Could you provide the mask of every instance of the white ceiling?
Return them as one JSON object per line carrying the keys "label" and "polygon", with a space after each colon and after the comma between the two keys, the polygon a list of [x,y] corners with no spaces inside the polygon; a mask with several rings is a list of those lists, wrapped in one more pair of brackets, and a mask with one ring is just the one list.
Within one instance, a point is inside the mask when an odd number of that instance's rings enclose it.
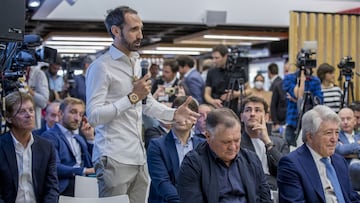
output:
{"label": "white ceiling", "polygon": [[154,0],[150,1],[146,0],[76,0],[75,4],[71,6],[66,0],[47,0],[32,18],[36,20],[58,20],[99,21],[103,21],[106,15],[107,10],[123,5],[130,6],[139,12],[139,14],[144,22],[163,23],[175,23],[204,24],[205,15],[207,10],[212,11],[226,11],[226,25],[261,26],[270,26],[289,27],[289,11],[293,10],[302,11],[327,12],[337,12],[349,9],[360,7],[360,1],[330,0],[221,0]]}

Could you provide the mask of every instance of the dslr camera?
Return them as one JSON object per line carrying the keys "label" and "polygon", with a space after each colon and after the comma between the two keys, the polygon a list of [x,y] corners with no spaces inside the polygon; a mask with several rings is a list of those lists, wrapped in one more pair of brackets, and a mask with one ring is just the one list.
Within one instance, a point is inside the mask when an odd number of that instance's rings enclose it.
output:
{"label": "dslr camera", "polygon": [[316,59],[313,59],[313,55],[314,55],[317,53],[310,50],[312,49],[301,49],[297,56],[296,66],[301,70],[299,71],[304,71],[305,75],[307,76],[311,76],[313,71],[312,72],[312,68],[316,67],[317,64]]}
{"label": "dslr camera", "polygon": [[338,69],[339,68],[341,72],[339,73],[342,75],[351,77],[353,74],[352,68],[353,70],[355,67],[355,63],[356,62],[352,61],[352,57],[350,56],[346,56],[344,57],[343,57],[338,65]]}

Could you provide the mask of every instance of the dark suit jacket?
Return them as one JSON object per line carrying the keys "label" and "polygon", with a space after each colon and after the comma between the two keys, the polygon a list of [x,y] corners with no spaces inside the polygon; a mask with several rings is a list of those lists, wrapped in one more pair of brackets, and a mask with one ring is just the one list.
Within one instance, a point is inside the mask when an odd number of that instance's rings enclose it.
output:
{"label": "dark suit jacket", "polygon": [[44,132],[47,130],[46,123],[46,122],[43,118],[41,121],[41,128],[37,129],[32,131],[33,135],[37,135],[39,136]]}
{"label": "dark suit jacket", "polygon": [[[352,154],[358,154],[359,157],[360,153],[360,145],[358,142],[360,139],[360,135],[359,133],[355,133],[354,138],[355,142],[354,143],[350,143],[345,134],[344,131],[341,130],[339,133],[338,143],[336,147],[336,152],[339,154],[344,156]],[[351,158],[347,158],[348,163],[350,163],[352,159]]]}
{"label": "dark suit jacket", "polygon": [[[279,200],[281,202],[308,202],[325,203],[325,196],[319,174],[317,168],[310,151],[307,146],[304,144],[299,148],[280,159],[278,170],[278,176]],[[347,163],[343,157],[335,153],[330,158],[337,175],[340,185],[342,189],[345,202],[360,202],[360,196],[353,190],[350,182]]]}
{"label": "dark suit jacket", "polygon": [[76,164],[76,160],[71,149],[71,146],[66,137],[61,131],[58,125],[60,124],[55,124],[55,126],[49,130],[43,133],[42,136],[50,140],[53,144],[55,148],[56,152],[56,156],[57,170],[59,179],[59,183],[60,193],[61,193],[69,186],[70,180],[75,178],[75,175],[83,175],[84,168],[89,168],[93,167],[91,160],[91,156],[89,150],[89,148],[85,140],[82,136],[76,135],[76,139],[80,145],[82,154],[82,162],[83,166],[78,168],[72,167]]}
{"label": "dark suit jacket", "polygon": [[[217,203],[219,200],[219,191],[216,170],[216,164],[211,151],[207,142],[204,142],[195,149],[187,154],[184,159],[181,166],[178,177],[178,190],[180,197],[180,202],[187,203],[191,202],[202,203]],[[265,202],[272,203],[269,186],[264,175],[261,163],[256,154],[246,149],[240,149],[237,162],[241,178],[246,194],[247,202],[250,203]]]}
{"label": "dark suit jacket", "polygon": [[[34,142],[31,147],[32,153],[32,176],[33,186],[36,202],[41,203],[54,203],[58,202],[59,191],[58,186],[58,181],[56,171],[56,162],[55,151],[51,144],[46,140],[38,136],[34,135]],[[12,137],[10,133],[8,132],[0,136],[0,202],[13,203],[16,199],[18,187],[18,171],[16,155]]]}
{"label": "dark suit jacket", "polygon": [[205,83],[200,74],[197,70],[194,70],[190,72],[188,76],[184,78],[184,83],[183,83],[186,94],[187,95],[191,96],[197,100],[199,104],[203,104],[204,102],[204,95]]}
{"label": "dark suit jacket", "polygon": [[274,124],[279,124],[284,125],[285,123],[287,107],[286,102],[286,91],[282,89],[283,80],[279,77],[277,77],[273,82],[270,87],[270,91],[272,91],[271,106],[270,105],[271,120],[272,120]]}
{"label": "dark suit jacket", "polygon": [[[274,178],[273,181],[268,181],[271,186],[275,183],[274,188],[270,188],[276,190],[276,181],[278,163],[281,157],[289,153],[289,148],[285,140],[278,137],[273,136],[269,136],[272,142],[275,146],[270,149],[266,154],[268,163],[269,171],[272,177]],[[255,152],[255,149],[251,139],[248,134],[244,131],[242,135],[241,144],[241,148],[244,148],[252,151]]]}
{"label": "dark suit jacket", "polygon": [[[151,183],[149,196],[148,203],[174,202],[179,202],[179,198],[178,193],[175,186],[177,182],[177,176],[179,169],[179,161],[173,133],[170,131],[167,135],[156,139],[152,139],[150,142],[147,153],[148,166],[151,179]],[[193,145],[194,150],[198,144],[206,140],[193,136],[192,139]]]}
{"label": "dark suit jacket", "polygon": [[149,145],[151,139],[158,138],[162,136],[167,134],[165,130],[160,126],[155,126],[157,127],[151,127],[145,130],[144,134],[145,148],[147,149]]}

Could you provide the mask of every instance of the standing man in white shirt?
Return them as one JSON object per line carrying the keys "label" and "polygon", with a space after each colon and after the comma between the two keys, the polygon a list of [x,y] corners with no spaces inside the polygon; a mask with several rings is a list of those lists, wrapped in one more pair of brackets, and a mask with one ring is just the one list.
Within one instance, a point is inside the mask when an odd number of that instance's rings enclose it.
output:
{"label": "standing man in white shirt", "polygon": [[102,197],[128,194],[131,203],[144,202],[148,185],[148,175],[146,161],[146,151],[142,139],[142,113],[165,121],[188,122],[195,123],[199,114],[190,110],[188,106],[192,98],[190,96],[182,106],[175,110],[157,102],[150,94],[151,84],[150,75],[141,76],[141,67],[136,61],[140,54],[136,52],[141,46],[143,24],[136,11],[126,6],[121,6],[109,12],[105,20],[106,27],[114,42],[107,52],[92,63],[88,70],[86,80],[86,95],[87,99],[86,112],[90,122],[96,131],[93,160],[99,185],[99,196]]}

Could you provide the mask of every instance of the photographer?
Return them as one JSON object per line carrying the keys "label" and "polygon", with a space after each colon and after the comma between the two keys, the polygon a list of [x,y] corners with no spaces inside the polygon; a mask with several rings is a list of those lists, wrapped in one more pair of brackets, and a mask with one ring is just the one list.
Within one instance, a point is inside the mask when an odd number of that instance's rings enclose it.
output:
{"label": "photographer", "polygon": [[296,71],[285,76],[283,84],[283,88],[287,93],[287,105],[286,122],[287,124],[285,132],[285,137],[289,145],[296,146],[296,140],[297,136],[295,133],[298,124],[299,114],[298,104],[302,104],[307,99],[303,100],[304,92],[310,92],[313,98],[318,100],[321,105],[323,102],[323,95],[321,89],[321,83],[318,77],[312,75],[312,69],[315,67],[300,67]]}

